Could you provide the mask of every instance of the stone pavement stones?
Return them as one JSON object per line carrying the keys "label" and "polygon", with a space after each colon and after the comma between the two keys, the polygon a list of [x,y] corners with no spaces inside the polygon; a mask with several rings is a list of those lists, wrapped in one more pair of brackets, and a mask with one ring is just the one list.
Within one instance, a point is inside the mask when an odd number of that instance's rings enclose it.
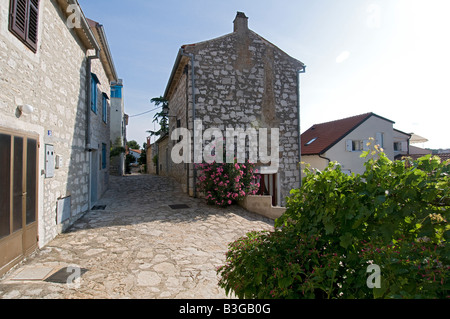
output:
{"label": "stone pavement stones", "polygon": [[[61,235],[13,269],[0,280],[0,298],[5,299],[27,298],[76,299],[113,299],[126,298],[139,299],[144,298],[203,299],[228,298],[223,289],[219,288],[216,268],[224,263],[228,244],[249,232],[255,230],[273,230],[273,221],[246,211],[237,205],[224,209],[206,205],[203,200],[187,197],[171,179],[148,175],[132,175],[123,177],[110,176],[110,188],[96,205],[107,205],[105,210],[90,211],[74,225],[68,232]],[[88,270],[77,280],[68,284],[59,284],[42,281],[21,281],[12,279],[24,269],[53,268],[52,274],[64,267],[74,266]],[[167,205],[186,204],[189,208],[174,210]]]}

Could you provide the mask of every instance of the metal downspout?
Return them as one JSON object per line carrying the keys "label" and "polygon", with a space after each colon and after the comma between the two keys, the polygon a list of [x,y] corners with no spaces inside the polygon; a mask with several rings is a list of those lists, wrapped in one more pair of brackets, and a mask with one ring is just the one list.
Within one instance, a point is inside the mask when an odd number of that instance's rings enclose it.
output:
{"label": "metal downspout", "polygon": [[92,179],[91,158],[92,147],[91,144],[91,103],[92,99],[91,92],[91,65],[92,65],[91,61],[94,59],[99,59],[99,50],[95,49],[95,55],[87,57],[86,66],[86,93],[87,101],[86,108],[87,106],[86,115],[86,146],[85,150],[88,154],[89,164],[89,169],[88,192],[88,201],[89,205],[88,209],[90,210],[92,205],[91,200],[92,200],[91,195],[91,183]]}
{"label": "metal downspout", "polygon": [[[181,55],[189,57],[191,61],[191,78],[192,84],[191,82],[192,96],[192,115],[193,121],[192,119],[193,127],[192,125],[193,131],[193,141],[195,141],[195,129],[194,125],[196,118],[196,113],[195,92],[195,68],[194,64],[195,60],[194,55],[191,53],[185,53],[183,47],[179,50]],[[196,185],[197,175],[197,170],[195,167],[195,161],[196,157],[195,148],[195,144],[194,142],[193,153],[194,164],[193,167],[193,193],[195,199],[197,196],[197,189]]]}
{"label": "metal downspout", "polygon": [[87,57],[86,70],[86,90],[87,102],[86,119],[87,123],[86,136],[86,151],[90,152],[92,151],[91,142],[91,104],[92,100],[91,91],[91,68],[92,62],[90,62],[94,59],[98,59],[100,58],[99,54],[99,50],[95,50],[95,55]]}
{"label": "metal downspout", "polygon": [[302,186],[302,178],[301,159],[302,144],[301,139],[301,130],[300,119],[301,121],[300,112],[300,104],[301,106],[300,97],[300,74],[305,73],[306,71],[306,66],[303,66],[303,69],[297,71],[297,92],[298,92],[297,96],[298,118],[298,136],[299,156],[298,160],[299,170],[299,181],[300,179],[299,185],[300,189]]}

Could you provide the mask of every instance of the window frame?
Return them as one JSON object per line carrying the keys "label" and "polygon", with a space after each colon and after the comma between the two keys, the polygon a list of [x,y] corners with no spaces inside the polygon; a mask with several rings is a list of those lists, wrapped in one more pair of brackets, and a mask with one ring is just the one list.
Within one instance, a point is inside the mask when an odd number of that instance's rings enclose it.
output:
{"label": "window frame", "polygon": [[9,19],[8,28],[10,32],[35,54],[37,52],[39,35],[39,14],[40,0],[10,0]]}
{"label": "window frame", "polygon": [[111,86],[111,98],[122,98],[122,86],[116,85],[115,86]]}
{"label": "window frame", "polygon": [[102,93],[102,119],[105,124],[109,123],[108,122],[107,116],[108,114],[108,102],[107,104],[108,96],[104,93]]}
{"label": "window frame", "polygon": [[98,113],[97,100],[97,86],[99,83],[97,76],[93,73],[91,73],[91,88],[90,92],[91,96],[91,106],[90,104],[91,111],[92,111],[96,114]]}

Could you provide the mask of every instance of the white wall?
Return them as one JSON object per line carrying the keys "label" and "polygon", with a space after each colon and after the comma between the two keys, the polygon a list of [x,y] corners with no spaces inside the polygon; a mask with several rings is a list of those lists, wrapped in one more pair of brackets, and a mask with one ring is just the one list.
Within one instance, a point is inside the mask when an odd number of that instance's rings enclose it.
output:
{"label": "white wall", "polygon": [[393,123],[372,115],[371,117],[346,136],[323,155],[325,157],[329,158],[333,161],[336,161],[342,164],[342,170],[349,170],[353,173],[358,174],[362,174],[365,170],[364,163],[367,159],[360,158],[362,151],[353,151],[351,152],[347,151],[347,147],[346,140],[367,140],[371,137],[375,139],[378,132],[379,133],[383,133],[384,141],[383,149],[389,159],[394,160],[393,137]]}

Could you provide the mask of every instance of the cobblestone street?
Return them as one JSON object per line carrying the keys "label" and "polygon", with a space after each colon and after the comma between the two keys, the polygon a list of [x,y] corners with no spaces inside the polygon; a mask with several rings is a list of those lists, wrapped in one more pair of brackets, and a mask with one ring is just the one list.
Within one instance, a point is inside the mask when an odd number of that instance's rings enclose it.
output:
{"label": "cobblestone street", "polygon": [[[134,175],[123,177],[110,176],[110,188],[97,204],[106,206],[104,210],[90,211],[67,232],[61,235],[5,275],[0,281],[0,299],[33,298],[80,298],[84,299],[113,298],[180,298],[206,299],[227,298],[224,291],[217,286],[216,268],[224,263],[228,243],[253,230],[273,230],[273,221],[248,212],[238,206],[222,209],[205,205],[204,200],[191,198],[181,192],[177,185],[169,179],[157,176]],[[71,284],[44,281],[60,269],[72,266],[80,267],[83,271],[80,282],[76,281]],[[186,204],[189,208],[173,209],[168,205]],[[26,273],[33,274],[42,274],[39,278],[27,277]]]}

